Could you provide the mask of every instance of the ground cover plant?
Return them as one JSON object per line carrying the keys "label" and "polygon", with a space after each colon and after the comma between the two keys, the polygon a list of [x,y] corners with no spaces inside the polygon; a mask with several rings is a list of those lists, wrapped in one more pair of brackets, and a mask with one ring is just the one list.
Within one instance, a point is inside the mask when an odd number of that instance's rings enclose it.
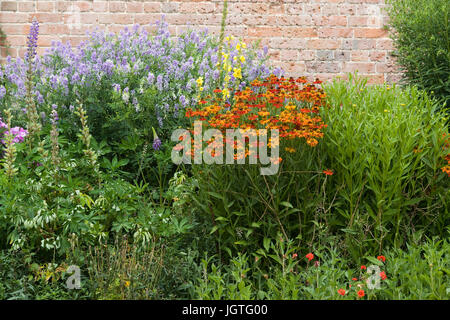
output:
{"label": "ground cover plant", "polygon": [[[284,77],[282,71],[267,66],[267,52],[223,33],[218,38],[196,29],[172,38],[164,21],[158,22],[155,34],[137,26],[115,35],[95,31],[77,48],[57,42],[45,56],[35,56],[40,24],[33,20],[28,39],[28,50],[24,59],[10,59],[0,67],[0,250],[0,299],[448,299],[450,291],[449,266],[450,143],[444,102],[416,86],[372,85],[356,75],[326,83],[301,77]],[[220,138],[206,138],[200,149],[220,156],[219,145],[230,143],[243,153],[232,153],[236,164],[174,163],[171,157],[177,142],[170,138],[175,129],[185,128],[195,135],[195,121],[201,121],[201,128],[224,134],[228,128],[256,132],[279,130],[280,136],[268,138],[269,163],[250,162],[255,156],[251,137],[245,144]],[[266,175],[260,173],[269,164],[277,169]],[[74,270],[79,270],[79,279],[72,283]],[[193,158],[198,145],[193,144]]]}

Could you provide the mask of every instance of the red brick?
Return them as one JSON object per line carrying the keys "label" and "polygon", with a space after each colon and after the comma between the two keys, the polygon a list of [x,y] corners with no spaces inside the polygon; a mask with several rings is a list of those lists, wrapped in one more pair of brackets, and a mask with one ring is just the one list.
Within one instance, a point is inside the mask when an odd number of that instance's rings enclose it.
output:
{"label": "red brick", "polygon": [[380,61],[380,62],[385,60],[386,56],[386,52],[384,51],[371,51],[370,54],[370,60],[373,61]]}
{"label": "red brick", "polygon": [[283,50],[281,51],[280,52],[280,59],[286,61],[296,61],[298,58],[298,50]]}
{"label": "red brick", "polygon": [[132,13],[142,13],[143,11],[143,3],[141,2],[129,2],[131,3],[127,3],[127,12]]}
{"label": "red brick", "polygon": [[28,14],[22,13],[1,12],[0,12],[0,23],[26,23],[29,21],[28,16]]}
{"label": "red brick", "polygon": [[132,16],[127,14],[118,13],[114,14],[103,13],[98,15],[98,23],[105,24],[133,24],[134,20]]}
{"label": "red brick", "polygon": [[15,1],[5,1],[1,2],[1,11],[17,11],[17,2]]}
{"label": "red brick", "polygon": [[94,1],[92,5],[92,10],[95,12],[107,12],[108,10],[108,3],[107,1],[103,1],[99,2],[100,1]]}
{"label": "red brick", "polygon": [[8,45],[13,46],[25,46],[26,44],[26,36],[22,35],[12,35],[6,37]]}
{"label": "red brick", "polygon": [[322,38],[352,38],[353,36],[353,29],[351,28],[338,28],[322,27],[318,29],[318,36]]}
{"label": "red brick", "polygon": [[125,2],[115,1],[113,2],[109,2],[109,11],[111,12],[115,12],[122,13],[126,12],[127,7]]}
{"label": "red brick", "polygon": [[381,38],[387,36],[387,31],[383,29],[375,28],[355,28],[354,32],[355,38]]}
{"label": "red brick", "polygon": [[23,12],[33,12],[35,9],[35,3],[30,1],[26,1],[22,2],[18,2],[18,11]]}
{"label": "red brick", "polygon": [[43,1],[37,1],[37,11],[40,12],[53,12],[55,9],[55,2]]}
{"label": "red brick", "polygon": [[352,62],[346,62],[348,63],[345,63],[342,71],[344,72],[348,72],[353,73],[351,72],[357,71],[361,73],[374,73],[375,71],[375,63]]}
{"label": "red brick", "polygon": [[351,52],[351,60],[355,62],[365,62],[369,61],[369,51],[367,50],[362,50],[364,51],[359,50],[355,50]]}
{"label": "red brick", "polygon": [[308,48],[311,49],[336,49],[340,47],[341,42],[338,40],[318,39],[311,39],[313,40],[308,40],[307,45]]}
{"label": "red brick", "polygon": [[360,16],[349,16],[348,19],[348,26],[357,26],[361,27],[369,25],[368,24],[368,17]]}
{"label": "red brick", "polygon": [[161,3],[157,2],[154,2],[150,3],[144,3],[144,11],[148,13],[157,13],[161,12],[162,8],[161,7]]}

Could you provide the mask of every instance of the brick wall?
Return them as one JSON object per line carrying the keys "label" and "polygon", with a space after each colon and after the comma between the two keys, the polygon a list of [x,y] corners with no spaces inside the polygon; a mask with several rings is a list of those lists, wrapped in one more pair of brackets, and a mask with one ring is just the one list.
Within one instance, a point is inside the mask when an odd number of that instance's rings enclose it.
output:
{"label": "brick wall", "polygon": [[[392,44],[383,26],[388,22],[384,12],[385,0],[229,0],[229,10],[226,32],[250,41],[261,38],[261,45],[267,45],[271,56],[271,64],[283,67],[290,74],[329,79],[335,76],[358,70],[360,74],[369,76],[370,81],[378,83],[398,81],[399,76],[389,53],[392,48]],[[114,32],[121,30],[124,26],[153,24],[164,14],[172,32],[178,34],[191,25],[207,27],[211,33],[219,34],[223,0],[129,0],[115,1],[93,0],[78,1],[44,0],[22,0],[16,1],[0,0],[0,27],[6,37],[1,42],[1,57],[23,55],[30,21],[36,16],[40,24],[40,53],[55,40],[69,41],[76,46],[83,38],[86,30],[91,30],[97,27]]]}

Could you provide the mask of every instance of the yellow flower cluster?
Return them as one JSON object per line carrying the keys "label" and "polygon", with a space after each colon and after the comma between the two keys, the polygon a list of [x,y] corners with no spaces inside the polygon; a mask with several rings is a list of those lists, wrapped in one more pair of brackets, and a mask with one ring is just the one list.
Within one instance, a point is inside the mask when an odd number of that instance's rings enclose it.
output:
{"label": "yellow flower cluster", "polygon": [[240,41],[235,45],[232,44],[235,39],[233,36],[229,37],[227,36],[225,39],[226,48],[230,50],[235,48],[239,55],[234,56],[231,62],[230,54],[222,51],[222,67],[224,72],[226,73],[224,79],[224,84],[222,92],[223,99],[228,99],[230,96],[230,92],[229,85],[231,78],[230,74],[232,74],[234,78],[241,80],[242,78],[242,67],[246,60],[243,54],[242,50],[247,48],[244,42]]}

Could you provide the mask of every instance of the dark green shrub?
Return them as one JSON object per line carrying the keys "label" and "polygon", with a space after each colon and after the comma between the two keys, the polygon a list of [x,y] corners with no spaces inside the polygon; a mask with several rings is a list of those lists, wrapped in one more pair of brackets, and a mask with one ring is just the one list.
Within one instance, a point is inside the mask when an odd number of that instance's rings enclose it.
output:
{"label": "dark green shrub", "polygon": [[449,105],[450,99],[450,2],[446,0],[388,0],[388,12],[392,29],[391,35],[396,49],[395,55],[407,82],[415,84],[429,92],[433,91],[437,98],[441,99]]}

